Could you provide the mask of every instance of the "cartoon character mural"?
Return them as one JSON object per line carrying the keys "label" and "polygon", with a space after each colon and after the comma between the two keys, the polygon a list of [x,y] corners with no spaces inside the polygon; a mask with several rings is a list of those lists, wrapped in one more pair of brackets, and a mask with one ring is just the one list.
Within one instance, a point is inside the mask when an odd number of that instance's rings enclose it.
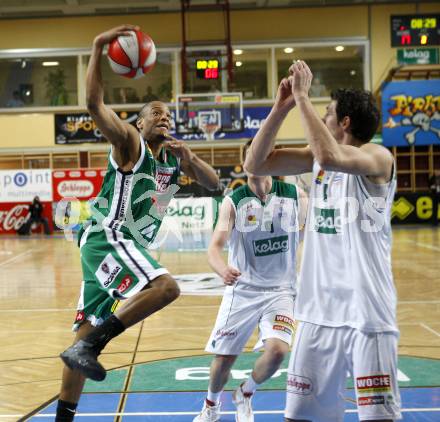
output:
{"label": "cartoon character mural", "polygon": [[436,80],[420,81],[392,82],[385,85],[382,95],[383,133],[383,142],[385,146],[404,146],[419,145],[440,144],[440,81]]}

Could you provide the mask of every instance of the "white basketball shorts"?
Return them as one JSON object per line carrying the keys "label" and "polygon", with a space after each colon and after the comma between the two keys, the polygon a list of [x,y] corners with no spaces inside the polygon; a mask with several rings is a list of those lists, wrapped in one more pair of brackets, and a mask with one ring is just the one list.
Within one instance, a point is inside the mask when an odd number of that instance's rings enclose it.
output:
{"label": "white basketball shorts", "polygon": [[226,287],[215,325],[205,349],[208,352],[223,355],[239,355],[254,331],[255,327],[259,326],[259,338],[255,346],[254,351],[264,347],[264,340],[271,338],[278,338],[290,345],[292,339],[293,327],[294,295],[292,291],[248,288],[241,285],[235,285]]}
{"label": "white basketball shorts", "polygon": [[285,417],[291,419],[301,419],[316,422],[342,422],[344,418],[344,392],[348,373],[352,374],[354,379],[359,419],[363,421],[386,419],[401,419],[400,408],[401,403],[397,380],[397,355],[398,333],[391,332],[375,333],[366,333],[350,327],[326,327],[304,322],[298,322],[289,363]]}

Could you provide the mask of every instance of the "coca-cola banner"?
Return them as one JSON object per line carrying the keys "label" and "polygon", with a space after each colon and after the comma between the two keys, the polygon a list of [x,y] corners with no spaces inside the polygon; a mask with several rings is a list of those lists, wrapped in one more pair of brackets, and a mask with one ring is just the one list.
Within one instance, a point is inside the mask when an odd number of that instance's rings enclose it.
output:
{"label": "coca-cola banner", "polygon": [[88,200],[97,196],[100,190],[106,170],[102,169],[77,169],[73,170],[54,170],[52,174],[53,186],[53,199],[56,203],[64,198],[76,198],[82,201]]}
{"label": "coca-cola banner", "polygon": [[52,184],[51,169],[38,169],[36,170],[8,170],[0,171],[0,203],[15,203],[32,202],[35,196],[38,196],[41,202],[48,202],[52,201]]}
{"label": "coca-cola banner", "polygon": [[[17,231],[29,217],[29,207],[30,203],[0,203],[0,234],[16,233]],[[43,216],[47,218],[49,225],[50,229],[52,229],[52,208],[51,203],[43,203]]]}

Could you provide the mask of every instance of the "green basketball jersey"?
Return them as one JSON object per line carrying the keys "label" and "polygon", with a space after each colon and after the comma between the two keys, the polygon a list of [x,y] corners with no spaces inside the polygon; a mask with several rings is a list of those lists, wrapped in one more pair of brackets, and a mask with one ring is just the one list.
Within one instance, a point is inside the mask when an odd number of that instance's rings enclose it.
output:
{"label": "green basketball jersey", "polygon": [[240,283],[260,288],[272,288],[295,289],[296,279],[296,254],[299,237],[299,205],[296,186],[273,179],[271,191],[268,195],[266,202],[262,202],[251,190],[247,184],[230,193],[225,199],[232,202],[235,212],[235,220],[229,241],[229,250],[228,261],[231,266],[238,269],[242,274],[239,279]]}
{"label": "green basketball jersey", "polygon": [[125,172],[120,169],[110,153],[107,171],[99,194],[92,205],[92,216],[87,224],[102,225],[121,232],[146,246],[153,241],[161,225],[167,206],[177,189],[172,187],[168,189],[172,184],[177,184],[180,168],[180,160],[163,148],[155,161],[151,151],[140,135],[141,151],[139,159],[132,170]]}

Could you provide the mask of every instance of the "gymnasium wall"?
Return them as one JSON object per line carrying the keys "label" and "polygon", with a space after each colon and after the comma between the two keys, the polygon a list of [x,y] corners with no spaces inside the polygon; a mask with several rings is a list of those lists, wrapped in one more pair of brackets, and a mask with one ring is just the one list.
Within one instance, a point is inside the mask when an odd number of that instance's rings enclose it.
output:
{"label": "gymnasium wall", "polygon": [[[233,43],[299,40],[319,40],[331,38],[363,37],[371,40],[371,89],[377,89],[390,68],[395,64],[396,51],[389,46],[389,15],[395,14],[440,12],[440,4],[431,3],[342,7],[277,9],[273,10],[231,11],[231,29]],[[165,13],[160,14],[113,16],[73,17],[46,19],[1,20],[0,28],[0,49],[39,48],[86,48],[90,46],[95,35],[113,26],[124,23],[136,23],[152,36],[158,46],[180,45],[181,33],[180,13]],[[51,113],[36,113],[34,114],[8,114],[0,115],[0,123],[2,130],[0,141],[0,148],[38,146],[54,146],[54,131]],[[215,12],[189,14],[189,39],[217,40],[223,37],[222,15]],[[280,139],[304,138],[298,117],[294,113],[286,121],[279,134]],[[316,104],[321,114],[325,109],[325,104]],[[23,118],[28,119],[25,125]]]}

